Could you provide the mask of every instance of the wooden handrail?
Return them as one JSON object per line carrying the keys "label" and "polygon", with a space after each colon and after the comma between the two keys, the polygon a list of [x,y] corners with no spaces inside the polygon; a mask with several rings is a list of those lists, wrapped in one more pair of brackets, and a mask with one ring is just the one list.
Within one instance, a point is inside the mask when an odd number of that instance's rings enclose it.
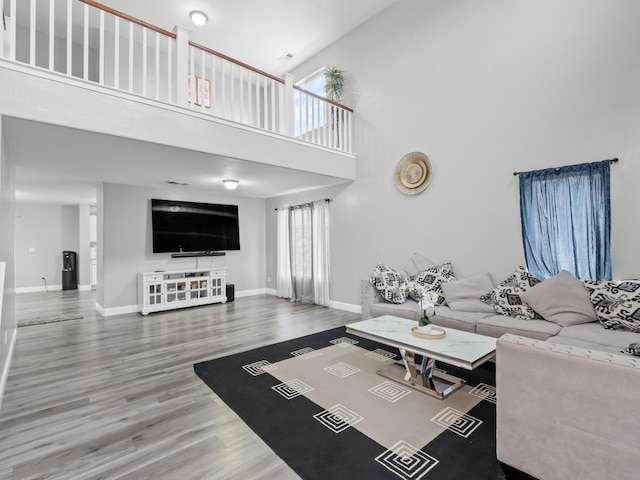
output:
{"label": "wooden handrail", "polygon": [[267,77],[273,80],[284,84],[284,80],[280,78],[265,72],[233,58],[209,48],[191,41],[189,41],[189,45],[202,50],[213,55],[233,63],[239,66],[252,71],[259,74]]}
{"label": "wooden handrail", "polygon": [[294,86],[293,88],[306,94],[310,96],[318,99],[325,102],[336,106],[352,113],[353,113],[353,109],[350,108],[335,101],[326,98],[306,90],[302,89],[302,88],[295,85]]}
{"label": "wooden handrail", "polygon": [[145,22],[134,17],[132,17],[121,12],[99,3],[92,0],[78,0],[81,2],[94,7],[138,25],[139,25],[148,29],[169,37],[176,40],[176,34],[172,32],[165,30],[151,24]]}
{"label": "wooden handrail", "polygon": [[[176,40],[176,34],[123,13],[93,0],[78,0],[81,2],[143,27]],[[251,66],[234,58],[189,40],[189,45],[199,49],[261,75],[283,84],[285,83],[283,79]],[[294,85],[293,88],[315,98],[353,113],[352,109],[341,104],[303,89]]]}

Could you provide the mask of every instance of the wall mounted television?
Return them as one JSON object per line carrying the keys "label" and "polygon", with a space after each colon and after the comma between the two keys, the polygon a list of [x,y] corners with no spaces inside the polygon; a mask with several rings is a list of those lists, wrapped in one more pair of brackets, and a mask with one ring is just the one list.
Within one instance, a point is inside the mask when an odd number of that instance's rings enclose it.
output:
{"label": "wall mounted television", "polygon": [[204,255],[222,251],[240,250],[238,205],[215,204],[170,200],[152,199],[151,204],[152,221],[153,253],[200,253]]}

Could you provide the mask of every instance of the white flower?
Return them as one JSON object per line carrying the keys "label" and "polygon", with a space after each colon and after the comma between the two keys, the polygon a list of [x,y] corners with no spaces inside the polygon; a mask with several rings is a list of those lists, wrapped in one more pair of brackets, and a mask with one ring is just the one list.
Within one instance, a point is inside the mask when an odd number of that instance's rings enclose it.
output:
{"label": "white flower", "polygon": [[425,301],[426,299],[427,306],[434,306],[437,304],[439,297],[439,293],[435,291],[427,291],[425,297]]}

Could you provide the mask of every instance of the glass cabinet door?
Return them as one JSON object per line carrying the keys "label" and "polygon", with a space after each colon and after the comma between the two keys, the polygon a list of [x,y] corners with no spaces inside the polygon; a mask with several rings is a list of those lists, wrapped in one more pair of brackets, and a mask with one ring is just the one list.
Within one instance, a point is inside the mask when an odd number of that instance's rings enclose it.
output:
{"label": "glass cabinet door", "polygon": [[148,286],[148,301],[149,305],[157,305],[163,303],[162,298],[163,288],[162,284],[153,284]]}

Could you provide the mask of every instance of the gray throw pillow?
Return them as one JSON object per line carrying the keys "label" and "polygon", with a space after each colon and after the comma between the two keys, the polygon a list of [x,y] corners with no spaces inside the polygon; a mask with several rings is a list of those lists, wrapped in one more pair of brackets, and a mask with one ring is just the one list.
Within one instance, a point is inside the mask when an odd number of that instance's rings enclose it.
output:
{"label": "gray throw pillow", "polygon": [[441,284],[442,291],[447,304],[451,310],[457,311],[491,313],[495,313],[493,307],[481,301],[480,297],[495,287],[494,283],[488,273],[482,273],[471,276],[465,279],[448,282]]}
{"label": "gray throw pillow", "polygon": [[583,283],[567,271],[563,271],[550,278],[545,280],[529,289],[520,295],[521,299],[546,320],[561,326],[567,326],[595,322],[597,318],[595,311]]}
{"label": "gray throw pillow", "polygon": [[414,277],[421,272],[430,268],[436,267],[436,264],[431,261],[419,253],[415,252],[411,257],[404,269],[408,276]]}

